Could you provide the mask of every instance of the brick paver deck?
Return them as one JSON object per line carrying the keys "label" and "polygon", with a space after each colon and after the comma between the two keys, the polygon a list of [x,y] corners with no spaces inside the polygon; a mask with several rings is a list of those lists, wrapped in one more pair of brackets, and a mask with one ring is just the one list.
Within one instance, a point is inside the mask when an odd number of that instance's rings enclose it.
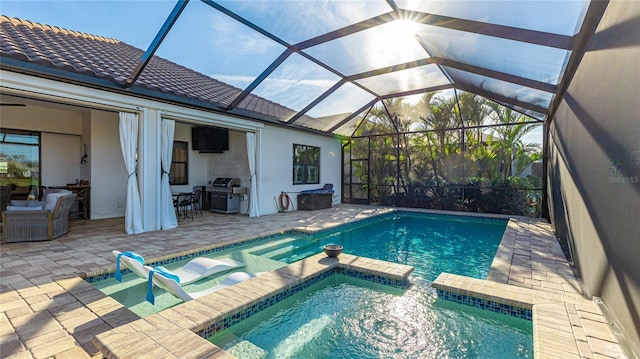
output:
{"label": "brick paver deck", "polygon": [[[152,343],[154,335],[148,335],[149,327],[135,327],[140,318],[110,298],[100,295],[77,276],[107,272],[115,269],[112,250],[132,250],[142,254],[150,261],[227,243],[244,240],[293,228],[316,230],[387,212],[394,209],[366,206],[343,205],[319,211],[298,211],[252,218],[245,216],[207,213],[190,221],[181,221],[179,228],[133,235],[124,234],[124,219],[114,219],[90,221],[73,220],[69,234],[50,242],[0,244],[0,356],[4,358],[80,358],[103,357],[92,341],[95,336],[116,330],[149,358],[162,351]],[[562,254],[548,222],[521,218],[511,220],[487,281],[479,280],[471,281],[502,291],[517,290],[525,299],[545,297],[544,305],[534,309],[534,325],[535,355],[539,358],[597,358],[620,358],[624,355],[597,305],[581,296],[580,283]],[[212,357],[227,357],[225,353],[201,353],[202,347],[174,348],[177,357],[193,357],[208,354]],[[175,332],[173,339],[188,335],[180,325],[161,329]],[[461,283],[468,288],[467,278],[450,277],[448,282],[452,289]],[[156,328],[166,326],[167,321],[150,322],[154,318],[147,317],[144,322]],[[546,317],[555,318],[558,312],[566,313],[559,322],[538,322]]]}

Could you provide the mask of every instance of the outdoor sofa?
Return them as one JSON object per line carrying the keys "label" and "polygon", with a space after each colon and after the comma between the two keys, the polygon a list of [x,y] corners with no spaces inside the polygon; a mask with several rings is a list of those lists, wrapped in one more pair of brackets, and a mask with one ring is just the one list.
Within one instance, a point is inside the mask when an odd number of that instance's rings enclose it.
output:
{"label": "outdoor sofa", "polygon": [[69,216],[70,210],[75,200],[76,194],[66,191],[48,194],[45,201],[27,200],[13,200],[6,210],[1,212],[2,226],[2,243],[51,240],[67,233],[69,229]]}

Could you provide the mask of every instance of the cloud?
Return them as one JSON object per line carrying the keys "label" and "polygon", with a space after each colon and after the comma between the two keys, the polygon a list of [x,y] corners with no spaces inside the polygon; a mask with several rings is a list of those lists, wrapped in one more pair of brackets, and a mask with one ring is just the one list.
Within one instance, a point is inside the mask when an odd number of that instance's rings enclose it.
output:
{"label": "cloud", "polygon": [[208,26],[212,33],[222,33],[226,36],[210,36],[210,43],[214,49],[225,49],[222,51],[233,51],[235,55],[259,55],[268,53],[275,47],[281,46],[263,35],[230,18],[219,14],[210,16]]}
{"label": "cloud", "polygon": [[[231,75],[215,74],[211,74],[210,77],[222,82],[236,86],[241,88],[245,87],[253,81],[255,77],[251,76],[243,75]],[[239,86],[236,84],[246,84],[243,86]]]}

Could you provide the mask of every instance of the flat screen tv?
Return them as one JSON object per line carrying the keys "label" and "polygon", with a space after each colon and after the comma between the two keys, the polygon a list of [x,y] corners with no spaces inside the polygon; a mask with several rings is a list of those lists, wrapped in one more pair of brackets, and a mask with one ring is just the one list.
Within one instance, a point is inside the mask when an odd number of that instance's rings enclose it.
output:
{"label": "flat screen tv", "polygon": [[192,127],[192,150],[196,150],[202,153],[221,153],[229,149],[228,129],[212,127]]}

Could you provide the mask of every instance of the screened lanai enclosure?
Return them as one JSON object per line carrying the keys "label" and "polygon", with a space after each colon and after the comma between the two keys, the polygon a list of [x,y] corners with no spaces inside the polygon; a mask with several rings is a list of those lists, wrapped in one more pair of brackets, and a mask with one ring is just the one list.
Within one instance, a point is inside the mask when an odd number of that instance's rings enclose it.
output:
{"label": "screened lanai enclosure", "polygon": [[[88,93],[101,92],[100,110],[140,112],[147,133],[153,133],[166,103],[186,113],[197,111],[196,121],[215,116],[249,125],[232,128],[243,142],[249,132],[260,133],[257,167],[264,173],[259,186],[267,199],[285,189],[294,192],[324,184],[319,178],[330,178],[344,203],[428,208],[487,213],[539,216],[548,220],[584,284],[586,294],[601,297],[611,311],[612,321],[629,340],[629,347],[640,353],[640,247],[638,243],[640,203],[640,120],[640,0],[517,0],[451,0],[186,1],[1,1],[0,34],[2,110],[8,113],[24,99],[59,104],[63,86],[80,86]],[[324,144],[310,147],[318,157],[291,156],[291,136]],[[70,96],[65,105],[94,109],[99,101],[81,103]],[[311,172],[291,176],[291,160]],[[145,180],[162,171],[147,161]],[[147,193],[145,206],[156,209],[153,193]],[[161,103],[148,112],[145,100]],[[313,178],[303,189],[295,180]],[[94,139],[106,139],[98,125]],[[109,117],[97,111],[82,116]],[[275,174],[267,172],[275,163],[280,166]],[[531,199],[540,200],[531,213]]]}
{"label": "screened lanai enclosure", "polygon": [[[133,52],[120,54],[118,66],[105,67],[103,75],[114,82],[101,84],[128,93],[148,94],[147,89],[166,88],[158,96],[195,106],[297,128],[344,137],[342,200],[346,202],[513,214],[527,214],[526,195],[544,196],[543,149],[545,121],[551,116],[583,53],[586,40],[606,8],[606,1],[223,1],[197,1],[157,2],[152,9],[139,2],[112,4],[99,10],[92,3],[62,3],[70,12],[103,22],[109,33],[102,33],[146,50],[143,54]],[[221,81],[217,86],[195,86],[186,98],[178,87],[200,82],[184,79],[158,80],[155,55]],[[64,18],[43,22],[65,27]],[[135,36],[125,31],[133,21],[136,25]],[[143,10],[147,16],[131,18]],[[93,14],[102,11],[98,19]]]}
{"label": "screened lanai enclosure", "polygon": [[384,100],[378,105],[371,108],[350,139],[344,141],[343,200],[352,203],[371,204],[451,210],[538,216],[541,210],[530,201],[542,194],[542,123],[509,108],[471,93],[454,91],[452,95],[429,93],[419,96],[414,103],[399,99]]}

